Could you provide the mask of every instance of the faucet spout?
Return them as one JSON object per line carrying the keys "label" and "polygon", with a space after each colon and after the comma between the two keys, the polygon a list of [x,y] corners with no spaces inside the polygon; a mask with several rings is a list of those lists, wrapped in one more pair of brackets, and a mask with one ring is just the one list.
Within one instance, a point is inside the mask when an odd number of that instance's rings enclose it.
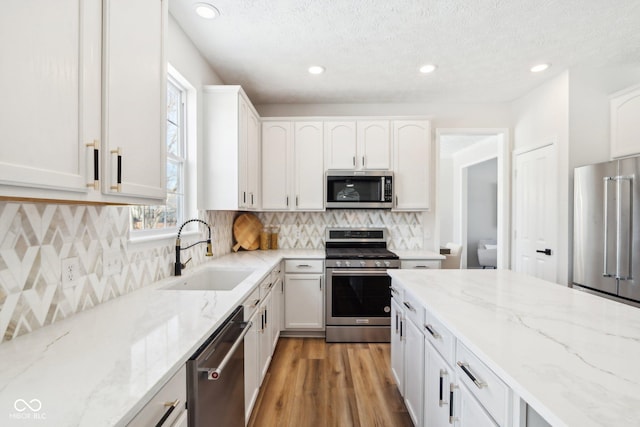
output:
{"label": "faucet spout", "polygon": [[[198,219],[191,219],[184,222],[180,227],[177,235],[175,247],[175,253],[174,276],[181,276],[182,269],[184,269],[191,258],[183,264],[180,259],[180,253],[181,251],[189,248],[201,243],[205,243],[207,248],[205,256],[213,256],[211,238],[211,229],[208,223],[202,220]],[[190,222],[198,222],[203,224],[207,226],[208,230],[208,237],[206,241],[199,241],[186,247],[182,248],[180,238],[183,227]]]}

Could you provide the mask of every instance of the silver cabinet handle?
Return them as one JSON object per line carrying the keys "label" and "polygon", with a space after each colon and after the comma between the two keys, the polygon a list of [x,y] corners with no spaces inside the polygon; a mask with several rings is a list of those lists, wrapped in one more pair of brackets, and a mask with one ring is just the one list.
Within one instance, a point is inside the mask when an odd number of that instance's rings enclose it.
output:
{"label": "silver cabinet handle", "polygon": [[483,388],[487,386],[485,382],[478,380],[472,372],[471,372],[469,364],[458,361],[457,360],[457,364],[472,381],[479,389]]}
{"label": "silver cabinet handle", "polygon": [[449,400],[449,424],[453,424],[457,419],[458,418],[454,416],[454,390],[459,387],[452,383],[450,383]]}
{"label": "silver cabinet handle", "polygon": [[156,427],[161,427],[169,417],[171,414],[180,403],[179,399],[174,400],[176,401],[170,402],[165,402],[163,406],[168,407],[167,411],[166,411],[156,425]]}
{"label": "silver cabinet handle", "polygon": [[416,309],[410,304],[406,301],[402,303],[411,311],[414,312],[416,312]]}
{"label": "silver cabinet handle", "polygon": [[450,402],[448,402],[443,399],[444,387],[444,377],[448,375],[447,371],[442,369],[440,369],[439,374],[439,407],[441,407],[448,404]]}
{"label": "silver cabinet handle", "polygon": [[311,265],[307,264],[299,264],[295,266],[298,268],[311,268]]}
{"label": "silver cabinet handle", "polygon": [[89,186],[95,190],[100,190],[99,181],[99,158],[100,142],[95,138],[92,143],[86,143],[85,146],[89,148],[89,147],[93,148],[93,164],[94,168],[93,175],[93,181],[86,184],[88,188]]}
{"label": "silver cabinet handle", "polygon": [[252,325],[252,321],[248,321],[245,325],[242,332],[236,340],[223,359],[217,368],[212,369],[208,368],[200,368],[197,370],[207,372],[207,380],[218,380],[222,374],[223,370],[232,358],[236,350],[242,343],[245,336],[248,332]]}
{"label": "silver cabinet handle", "polygon": [[362,156],[362,165],[364,168],[365,164],[365,156]]}
{"label": "silver cabinet handle", "polygon": [[353,166],[356,166],[356,158],[357,157],[353,156]]}
{"label": "silver cabinet handle", "polygon": [[441,337],[441,335],[437,332],[435,330],[431,324],[425,324],[424,326],[427,331],[436,339],[440,339]]}

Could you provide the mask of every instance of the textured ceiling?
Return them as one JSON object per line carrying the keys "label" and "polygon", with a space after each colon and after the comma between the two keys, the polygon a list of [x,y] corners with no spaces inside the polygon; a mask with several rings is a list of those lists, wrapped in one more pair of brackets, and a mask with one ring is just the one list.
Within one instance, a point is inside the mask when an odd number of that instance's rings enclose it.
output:
{"label": "textured ceiling", "polygon": [[[640,0],[249,0],[168,0],[171,13],[226,84],[241,84],[255,104],[291,103],[482,102],[500,102],[511,101],[551,77],[571,67],[640,64]],[[195,15],[192,5],[198,1],[208,1],[220,10],[221,16],[215,20],[205,20]],[[538,62],[549,62],[554,65],[546,73],[532,74],[528,69]],[[438,70],[429,76],[416,71],[424,63],[438,63]],[[326,66],[326,72],[319,76],[308,75],[306,69],[315,64]]]}

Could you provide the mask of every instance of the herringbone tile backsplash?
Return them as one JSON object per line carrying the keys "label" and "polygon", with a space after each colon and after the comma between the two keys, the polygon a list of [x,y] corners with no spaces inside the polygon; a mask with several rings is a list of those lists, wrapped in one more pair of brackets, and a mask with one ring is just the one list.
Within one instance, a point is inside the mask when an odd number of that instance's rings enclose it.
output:
{"label": "herringbone tile backsplash", "polygon": [[[174,259],[174,241],[131,245],[129,241],[129,209],[125,207],[0,202],[0,342],[6,341],[123,295],[171,275]],[[269,212],[257,214],[264,225],[280,225],[279,244],[281,248],[323,249],[325,227],[343,226],[356,227],[384,226],[389,229],[389,247],[397,249],[421,249],[423,242],[423,227],[421,214],[370,210],[336,210],[324,212],[308,213]],[[200,212],[200,217],[211,225],[215,257],[229,253],[233,244],[232,227],[236,212]],[[79,271],[74,286],[62,286],[62,260],[72,257],[79,258]],[[103,262],[104,253],[116,254],[121,266],[119,274],[108,275]],[[185,251],[184,258],[193,257],[192,266],[206,261],[201,245]],[[200,236],[183,237],[183,247],[198,240]]]}

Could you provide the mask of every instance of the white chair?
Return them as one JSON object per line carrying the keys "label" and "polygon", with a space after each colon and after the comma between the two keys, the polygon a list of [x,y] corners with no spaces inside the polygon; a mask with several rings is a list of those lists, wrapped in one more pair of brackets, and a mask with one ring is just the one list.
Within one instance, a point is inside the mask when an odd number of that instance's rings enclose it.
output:
{"label": "white chair", "polygon": [[445,255],[446,259],[441,261],[441,269],[460,269],[461,261],[462,245],[450,242],[445,245],[446,248],[450,249],[450,254]]}
{"label": "white chair", "polygon": [[497,268],[497,241],[494,239],[481,239],[478,243],[478,247],[477,251],[479,263],[483,269],[488,268]]}

